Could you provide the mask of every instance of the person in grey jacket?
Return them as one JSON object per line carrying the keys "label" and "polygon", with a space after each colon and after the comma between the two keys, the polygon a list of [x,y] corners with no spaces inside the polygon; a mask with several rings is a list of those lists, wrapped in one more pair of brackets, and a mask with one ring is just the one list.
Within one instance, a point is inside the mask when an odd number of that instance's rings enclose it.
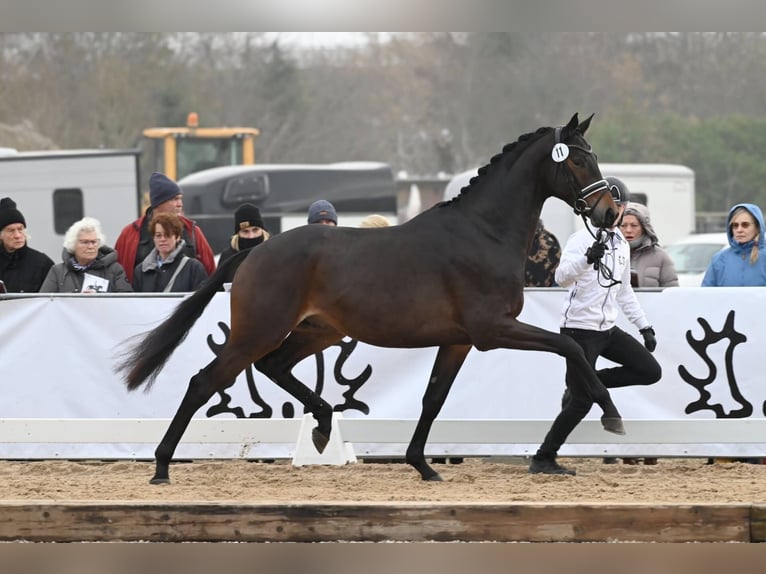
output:
{"label": "person in grey jacket", "polygon": [[117,252],[105,244],[105,237],[99,221],[90,217],[84,217],[71,225],[65,234],[61,262],[52,266],[48,272],[40,289],[44,293],[71,293],[132,292],[132,288],[126,277],[124,270],[117,260]]}
{"label": "person in grey jacket", "polygon": [[170,213],[156,213],[149,224],[155,248],[134,269],[133,288],[135,292],[190,292],[198,288],[208,277],[203,264],[197,259],[184,255],[185,242],[182,238],[183,223],[178,215]]}
{"label": "person in grey jacket", "polygon": [[670,287],[679,285],[678,278],[674,263],[670,255],[659,246],[659,240],[652,226],[648,208],[642,204],[629,202],[626,207],[620,229],[630,246],[630,257],[632,278],[631,282],[633,287]]}

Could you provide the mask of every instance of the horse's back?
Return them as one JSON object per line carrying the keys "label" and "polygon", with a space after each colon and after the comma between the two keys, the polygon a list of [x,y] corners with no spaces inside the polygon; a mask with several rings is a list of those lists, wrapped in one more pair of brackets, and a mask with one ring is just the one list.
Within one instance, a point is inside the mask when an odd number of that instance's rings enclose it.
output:
{"label": "horse's back", "polygon": [[341,332],[355,338],[382,346],[420,346],[425,338],[433,339],[435,329],[448,334],[450,340],[463,331],[455,321],[456,313],[444,276],[448,264],[436,243],[429,242],[429,234],[415,226],[364,229],[322,226],[317,225],[298,228],[277,236],[253,250],[238,270],[232,289],[232,300],[256,314],[280,312],[299,322],[308,317],[317,317]]}

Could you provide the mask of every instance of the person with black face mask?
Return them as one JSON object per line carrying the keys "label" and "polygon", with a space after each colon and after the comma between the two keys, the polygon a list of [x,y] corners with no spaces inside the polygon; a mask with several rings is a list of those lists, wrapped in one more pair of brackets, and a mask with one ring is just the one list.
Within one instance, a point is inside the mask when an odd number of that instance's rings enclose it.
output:
{"label": "person with black face mask", "polygon": [[235,234],[231,237],[230,246],[221,252],[218,264],[220,265],[225,261],[240,251],[247,250],[260,244],[270,237],[268,231],[264,229],[264,224],[258,207],[252,204],[246,203],[239,206],[236,210],[234,216],[235,220],[234,225]]}

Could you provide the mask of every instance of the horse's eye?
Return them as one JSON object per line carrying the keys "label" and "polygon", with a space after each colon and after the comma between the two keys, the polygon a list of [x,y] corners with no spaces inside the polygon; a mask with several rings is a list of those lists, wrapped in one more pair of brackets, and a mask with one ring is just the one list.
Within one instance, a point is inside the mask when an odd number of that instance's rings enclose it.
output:
{"label": "horse's eye", "polygon": [[585,165],[585,160],[582,154],[572,154],[570,157],[575,166],[580,167],[584,167]]}

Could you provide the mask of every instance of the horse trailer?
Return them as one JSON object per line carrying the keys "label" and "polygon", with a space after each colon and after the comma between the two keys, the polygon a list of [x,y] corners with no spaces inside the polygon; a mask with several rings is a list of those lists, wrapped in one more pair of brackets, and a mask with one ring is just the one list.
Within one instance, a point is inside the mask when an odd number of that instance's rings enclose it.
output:
{"label": "horse trailer", "polygon": [[234,212],[241,203],[252,203],[259,208],[267,229],[272,235],[306,224],[308,208],[315,200],[326,199],[335,206],[341,226],[355,226],[369,214],[376,213],[386,216],[393,222],[397,222],[397,188],[391,167],[387,164],[374,162],[343,162],[327,164],[261,164],[217,167],[193,173],[177,181],[184,194],[184,213],[199,225],[215,253],[219,253],[227,246],[234,231]]}
{"label": "horse trailer", "polygon": [[16,152],[0,154],[0,197],[11,197],[25,218],[30,240],[30,246],[49,255],[55,261],[60,261],[64,235],[71,224],[85,216],[94,217],[101,222],[108,244],[113,245],[122,228],[140,215],[139,149],[82,149],[67,150]]}

